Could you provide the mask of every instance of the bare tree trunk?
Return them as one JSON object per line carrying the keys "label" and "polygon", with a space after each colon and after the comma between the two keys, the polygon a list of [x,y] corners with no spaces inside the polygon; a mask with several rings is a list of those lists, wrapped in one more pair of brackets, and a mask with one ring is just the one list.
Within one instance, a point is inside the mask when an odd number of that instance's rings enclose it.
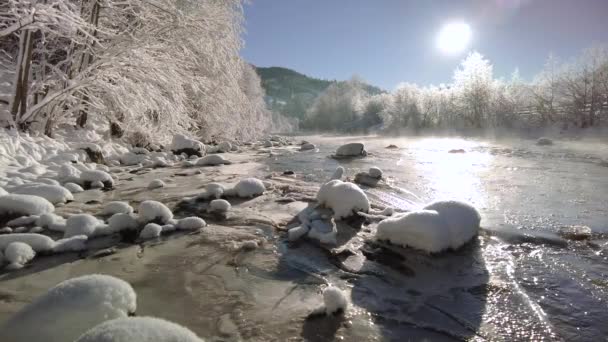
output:
{"label": "bare tree trunk", "polygon": [[[90,22],[95,28],[92,34],[93,37],[96,37],[98,32],[97,30],[99,19],[100,9],[101,7],[98,0],[94,0],[93,6],[91,11]],[[88,100],[88,96],[84,95],[81,102],[83,108],[79,111],[79,115],[77,121],[77,125],[82,128],[86,125],[88,118],[88,108],[87,104]],[[81,72],[93,61],[93,57],[92,53],[86,51],[82,54],[79,68],[79,72]],[[95,47],[95,41],[92,41],[91,48]]]}

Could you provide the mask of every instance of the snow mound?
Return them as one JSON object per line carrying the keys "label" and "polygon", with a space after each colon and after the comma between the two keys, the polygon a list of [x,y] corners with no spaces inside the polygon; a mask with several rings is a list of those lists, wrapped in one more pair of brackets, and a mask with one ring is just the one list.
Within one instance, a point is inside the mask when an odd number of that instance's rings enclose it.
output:
{"label": "snow mound", "polygon": [[89,238],[85,235],[77,235],[69,238],[66,238],[55,241],[55,243],[52,251],[55,253],[76,252],[86,250],[86,243]]}
{"label": "snow mound", "polygon": [[141,203],[138,208],[139,220],[143,223],[155,222],[158,223],[165,224],[174,217],[170,209],[160,202],[151,200],[148,200]]}
{"label": "snow mound", "polygon": [[23,216],[9,221],[5,224],[9,227],[18,227],[23,226],[30,225],[38,220],[39,216],[35,215],[30,215],[32,216]]}
{"label": "snow mound", "polygon": [[126,166],[130,166],[139,164],[143,162],[147,159],[147,155],[143,154],[139,154],[131,152],[127,152],[127,153],[122,154],[119,159],[121,164]]}
{"label": "snow mound", "polygon": [[155,189],[160,188],[165,186],[165,184],[162,180],[158,179],[155,179],[150,182],[147,188],[150,189]]}
{"label": "snow mound", "polygon": [[175,231],[177,228],[172,224],[168,224],[161,226],[162,230],[162,233],[167,233]]}
{"label": "snow mound", "polygon": [[64,184],[64,186],[65,188],[72,193],[79,193],[84,191],[84,189],[78,184],[72,182],[68,182]]}
{"label": "snow mound", "polygon": [[334,286],[328,286],[323,292],[323,298],[325,311],[327,315],[337,314],[342,313],[346,311],[348,305],[348,301],[343,291],[338,288]]}
{"label": "snow mound", "polygon": [[69,217],[66,221],[66,225],[64,234],[64,238],[69,238],[78,235],[84,235],[88,237],[93,236],[95,232],[96,227],[104,223],[90,214],[77,214]]}
{"label": "snow mound", "polygon": [[223,157],[223,156],[215,154],[217,155],[208,155],[197,160],[195,164],[197,166],[213,166],[227,164],[231,164],[231,162]]}
{"label": "snow mound", "polygon": [[4,251],[4,255],[7,261],[10,263],[9,268],[12,269],[16,269],[23,268],[23,266],[34,258],[36,253],[31,247],[31,246],[25,243],[16,241],[9,244]]}
{"label": "snow mound", "polygon": [[58,179],[62,182],[66,183],[67,182],[79,183],[80,185],[80,177],[82,172],[78,169],[70,164],[63,164],[59,170],[58,175]]}
{"label": "snow mound", "polygon": [[0,250],[4,250],[8,245],[14,242],[21,242],[29,245],[34,251],[38,253],[51,251],[53,249],[55,242],[49,237],[45,235],[32,233],[12,233],[14,234],[0,235]]}
{"label": "snow mound", "polygon": [[371,167],[368,172],[368,175],[373,178],[382,178],[383,173],[381,169],[377,167]]}
{"label": "snow mound", "polygon": [[61,186],[56,185],[38,184],[33,184],[29,185],[25,185],[14,190],[13,193],[17,194],[30,195],[38,196],[46,199],[50,202],[54,204],[61,203],[65,203],[74,199],[72,193],[65,188]]}
{"label": "snow mound", "polygon": [[173,137],[170,149],[177,154],[185,153],[188,155],[195,155],[202,156],[205,151],[205,145],[199,141],[192,139],[180,134],[173,135]]}
{"label": "snow mound", "polygon": [[42,233],[44,230],[44,228],[37,226],[35,227],[33,227],[27,232],[32,233]]}
{"label": "snow mound", "polygon": [[38,178],[36,181],[36,182],[49,185],[60,185],[60,184],[57,180],[49,178]]}
{"label": "snow mound", "polygon": [[335,156],[340,157],[347,157],[366,156],[367,152],[365,151],[365,147],[363,143],[349,143],[339,147],[336,151],[336,152]]}
{"label": "snow mound", "polygon": [[178,222],[176,226],[177,229],[182,230],[196,230],[202,228],[206,226],[206,223],[202,218],[193,216],[194,217],[189,217],[178,220]]}
{"label": "snow mound", "polygon": [[222,153],[230,152],[232,149],[232,145],[231,143],[227,141],[222,141],[224,142],[219,143],[217,147],[217,152]]}
{"label": "snow mound", "polygon": [[193,332],[182,326],[162,319],[149,317],[130,317],[114,319],[101,324],[88,331],[75,342],[158,342],[162,341],[169,342],[203,342],[203,340],[197,337]]}
{"label": "snow mound", "polygon": [[111,215],[120,213],[127,214],[133,213],[133,209],[129,204],[128,202],[120,201],[111,201],[113,202],[108,202],[104,207],[100,213],[100,215]]}
{"label": "snow mound", "polygon": [[328,208],[332,209],[334,213],[333,217],[338,220],[348,217],[359,211],[368,212],[370,208],[369,200],[364,192],[355,184],[348,182],[343,182],[339,180],[333,180],[321,186],[317,195],[317,199],[318,203]]}
{"label": "snow mound", "polygon": [[39,218],[34,223],[38,226],[43,227],[51,230],[64,232],[65,228],[66,220],[62,217],[52,213],[47,213],[39,216]]}
{"label": "snow mound", "polygon": [[160,236],[163,229],[160,225],[153,223],[147,223],[140,233],[139,238],[145,240],[156,238]]}
{"label": "snow mound", "polygon": [[212,200],[209,204],[209,209],[211,212],[220,213],[224,213],[228,212],[231,208],[231,204],[227,201],[222,199],[214,199],[216,200]]}
{"label": "snow mound", "polygon": [[110,174],[104,171],[98,170],[86,170],[81,172],[80,179],[82,183],[86,185],[88,182],[90,185],[90,187],[99,187],[99,183],[102,183],[103,188],[113,188],[113,180]]}
{"label": "snow mound", "polygon": [[127,213],[116,213],[108,219],[108,228],[109,230],[105,233],[109,234],[123,230],[128,229],[136,229],[139,227],[139,223],[133,214]]}
{"label": "snow mound", "polygon": [[316,146],[314,144],[310,143],[304,143],[306,144],[302,144],[300,148],[300,151],[305,151],[312,150],[316,149]]}
{"label": "snow mound", "polygon": [[46,167],[42,165],[38,164],[34,164],[28,167],[22,168],[17,171],[20,173],[30,173],[38,176],[44,174],[46,171]]}
{"label": "snow mound", "polygon": [[234,189],[238,197],[245,198],[249,198],[257,196],[262,195],[266,189],[263,182],[261,180],[254,178],[248,178],[240,180],[235,186]]}
{"label": "snow mound", "polygon": [[218,183],[209,183],[211,184],[207,184],[205,189],[206,189],[203,197],[206,199],[210,198],[214,198],[218,199],[222,197],[224,193],[225,189],[223,185]]}
{"label": "snow mound", "polygon": [[458,201],[438,201],[430,204],[423,208],[426,210],[433,210],[437,211],[444,222],[451,240],[450,245],[451,249],[457,249],[475,237],[479,232],[481,217],[478,211],[470,204]]}
{"label": "snow mound", "polygon": [[46,199],[38,196],[19,194],[8,194],[0,197],[0,215],[7,214],[34,215],[39,215],[53,212],[55,208],[54,208],[53,204]]}
{"label": "snow mound", "polygon": [[88,275],[64,281],[52,288],[45,294],[39,297],[11,317],[0,329],[0,335],[3,341],[34,341],[57,342],[73,341],[85,332],[103,322],[117,318],[122,318],[136,311],[136,295],[133,289],[126,281],[110,276],[98,275]]}
{"label": "snow mound", "polygon": [[332,175],[330,179],[331,180],[341,180],[345,171],[345,170],[342,166],[338,166]]}

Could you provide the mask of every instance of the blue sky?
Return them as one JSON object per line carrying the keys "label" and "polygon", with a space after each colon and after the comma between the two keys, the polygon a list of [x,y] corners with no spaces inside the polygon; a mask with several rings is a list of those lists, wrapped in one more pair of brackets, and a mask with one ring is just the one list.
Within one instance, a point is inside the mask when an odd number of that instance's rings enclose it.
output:
{"label": "blue sky", "polygon": [[283,66],[319,78],[344,80],[356,73],[370,83],[391,90],[400,82],[412,82],[424,85],[450,82],[455,68],[466,54],[445,57],[436,47],[436,36],[442,25],[453,20],[461,20],[470,24],[474,33],[470,48],[480,52],[493,62],[496,76],[508,76],[517,67],[523,77],[529,79],[540,70],[550,51],[565,61],[577,55],[585,48],[597,43],[608,43],[608,0],[377,0],[253,0],[245,7],[246,33],[244,37],[245,45],[242,54],[247,61],[259,66]]}

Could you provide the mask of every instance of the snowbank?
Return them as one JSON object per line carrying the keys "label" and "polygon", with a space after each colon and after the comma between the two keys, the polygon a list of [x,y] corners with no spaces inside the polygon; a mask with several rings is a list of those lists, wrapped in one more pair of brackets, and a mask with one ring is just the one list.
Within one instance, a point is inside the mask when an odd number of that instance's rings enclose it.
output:
{"label": "snowbank", "polygon": [[141,203],[138,208],[139,220],[140,222],[145,223],[154,222],[164,224],[168,223],[168,221],[174,217],[170,209],[163,204],[157,201],[148,200]]}
{"label": "snowbank", "polygon": [[53,204],[61,203],[65,203],[74,199],[72,193],[64,187],[58,185],[36,184],[26,184],[20,187],[19,187],[12,192],[16,194],[32,195],[41,197],[46,199]]}
{"label": "snowbank", "polygon": [[132,287],[126,282],[120,279],[105,275],[87,275],[65,281],[52,288],[45,294],[36,299],[10,318],[0,329],[0,334],[3,342],[32,341],[58,342],[73,341],[85,332],[103,322],[117,318],[122,318],[136,311],[136,295]]}
{"label": "snowbank", "polygon": [[81,174],[82,172],[71,164],[63,164],[59,170],[58,174],[58,178],[61,182],[66,183],[71,182],[80,184],[81,180],[80,181]]}
{"label": "snowbank", "polygon": [[23,268],[23,266],[34,258],[36,253],[31,247],[31,246],[25,243],[16,241],[9,244],[4,251],[4,258],[11,264],[7,267],[10,269],[16,269]]}
{"label": "snowbank", "polygon": [[88,331],[75,342],[180,342],[203,342],[203,340],[197,337],[193,332],[182,326],[162,319],[149,317],[130,317],[114,319],[101,324]]}
{"label": "snowbank", "polygon": [[66,221],[66,226],[64,234],[64,238],[67,238],[79,235],[84,235],[88,237],[93,236],[97,227],[103,224],[103,222],[91,215],[87,214],[77,214],[69,217]]}
{"label": "snowbank", "polygon": [[182,230],[196,230],[202,228],[206,226],[206,223],[202,218],[193,216],[194,217],[189,217],[178,220],[176,227],[177,229]]}
{"label": "snowbank", "polygon": [[36,253],[45,252],[51,251],[56,243],[51,238],[45,235],[32,233],[12,233],[14,234],[0,235],[0,250],[4,250],[10,244],[14,242],[21,242],[29,245]]}
{"label": "snowbank", "polygon": [[333,180],[321,186],[317,195],[317,199],[318,203],[332,209],[334,213],[333,217],[338,220],[348,217],[359,211],[368,212],[370,208],[369,200],[363,191],[355,184],[338,180]]}
{"label": "snowbank", "polygon": [[262,195],[266,189],[263,182],[261,180],[254,178],[248,178],[240,180],[235,186],[234,189],[238,197],[245,198],[249,198],[257,196]]}
{"label": "snowbank", "polygon": [[132,207],[130,206],[128,202],[120,201],[111,201],[113,202],[108,202],[104,207],[100,213],[100,215],[111,215],[120,213],[129,214],[133,212],[134,211]]}
{"label": "snowbank", "polygon": [[334,286],[328,286],[323,292],[323,298],[325,311],[327,315],[337,314],[342,313],[346,311],[348,305],[348,301],[343,291],[338,288]]}
{"label": "snowbank", "polygon": [[223,156],[215,154],[216,155],[208,155],[197,160],[195,164],[197,166],[213,166],[227,164],[231,164],[231,161],[227,160]]}
{"label": "snowbank", "polygon": [[148,223],[142,230],[140,233],[139,238],[144,240],[156,238],[160,236],[163,229],[161,226],[155,223]]}
{"label": "snowbank", "polygon": [[54,205],[46,199],[38,196],[18,194],[9,194],[0,197],[0,215],[10,214],[31,215],[39,215],[52,212],[55,210]]}

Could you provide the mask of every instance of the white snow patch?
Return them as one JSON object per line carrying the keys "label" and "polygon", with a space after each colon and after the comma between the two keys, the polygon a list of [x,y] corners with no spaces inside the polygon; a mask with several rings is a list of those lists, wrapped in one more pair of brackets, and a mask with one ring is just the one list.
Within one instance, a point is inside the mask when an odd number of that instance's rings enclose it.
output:
{"label": "white snow patch", "polygon": [[213,155],[208,155],[197,160],[195,165],[198,166],[213,166],[227,164],[231,164],[231,162],[220,155],[215,154]]}
{"label": "white snow patch", "polygon": [[0,334],[5,342],[22,341],[34,341],[57,342],[73,341],[90,329],[103,322],[117,318],[127,317],[128,313],[134,313],[136,309],[136,295],[133,289],[127,282],[111,276],[95,274],[97,275],[88,275],[64,281],[52,288],[46,293],[33,301],[14,315],[0,327]]}
{"label": "white snow patch", "polygon": [[224,213],[228,212],[231,208],[231,204],[227,201],[222,199],[214,199],[216,200],[212,200],[209,204],[209,210],[212,212],[220,213]]}
{"label": "white snow patch", "polygon": [[147,188],[150,189],[155,189],[160,188],[165,186],[165,183],[160,179],[155,179],[150,182]]}
{"label": "white snow patch", "polygon": [[98,170],[84,170],[80,176],[81,182],[91,182],[93,187],[93,183],[101,182],[103,187],[107,183],[109,188],[113,186],[113,180],[110,174],[104,171]]}
{"label": "white snow patch", "polygon": [[429,210],[434,210],[438,212],[440,217],[445,223],[450,240],[450,248],[457,249],[475,237],[479,232],[481,217],[478,211],[471,205],[467,203],[458,201],[437,201],[426,206],[422,209]]}
{"label": "white snow patch", "polygon": [[163,229],[161,226],[155,223],[148,223],[142,230],[140,233],[139,237],[144,240],[156,238],[160,236]]}
{"label": "white snow patch", "polygon": [[325,311],[327,315],[336,314],[340,312],[345,312],[348,305],[348,301],[343,291],[338,288],[334,286],[328,286],[323,292],[323,299],[324,303]]}
{"label": "white snow patch", "polygon": [[371,167],[368,172],[368,175],[373,178],[378,178],[378,179],[382,177],[383,173],[381,169],[377,167]]}
{"label": "white snow patch", "polygon": [[40,233],[44,231],[44,228],[40,227],[41,226],[36,226],[29,229],[28,233]]}
{"label": "white snow patch", "polygon": [[206,189],[203,197],[207,199],[210,198],[214,198],[218,199],[221,198],[224,193],[225,189],[223,185],[218,183],[211,183],[206,185]]}
{"label": "white snow patch", "polygon": [[50,202],[54,204],[61,203],[65,203],[74,199],[72,193],[64,187],[58,185],[36,184],[27,184],[14,190],[13,193],[17,194],[30,195],[38,196],[46,199]]}
{"label": "white snow patch", "polygon": [[80,177],[82,172],[78,169],[72,165],[68,163],[62,165],[58,173],[58,179],[62,182],[66,183],[67,182],[79,183],[80,185]]}
{"label": "white snow patch", "polygon": [[79,193],[84,191],[84,189],[78,184],[72,182],[68,182],[64,184],[64,186],[65,188],[72,193]]}
{"label": "white snow patch", "polygon": [[206,226],[206,223],[202,218],[193,216],[189,217],[178,220],[176,228],[179,230],[196,230],[202,228]]}
{"label": "white snow patch", "polygon": [[167,224],[162,226],[161,225],[162,231],[162,233],[167,233],[175,231],[177,229],[175,225],[171,224]]}
{"label": "white snow patch", "polygon": [[331,180],[341,180],[345,171],[345,170],[342,166],[338,166],[332,175],[330,179]]}
{"label": "white snow patch", "polygon": [[37,215],[53,212],[55,208],[54,208],[53,204],[44,198],[32,195],[14,194],[0,196],[0,215],[5,214]]}
{"label": "white snow patch", "polygon": [[129,204],[128,202],[120,201],[111,201],[113,202],[108,202],[104,207],[100,213],[100,215],[111,215],[120,213],[127,214],[133,213],[133,209]]}
{"label": "white snow patch", "polygon": [[139,220],[143,223],[147,223],[151,222],[156,221],[163,224],[168,223],[168,220],[172,219],[173,215],[170,209],[163,204],[157,201],[148,200],[141,203],[138,208]]}
{"label": "white snow patch", "polygon": [[263,182],[256,178],[247,178],[241,180],[235,185],[234,189],[238,197],[245,198],[250,198],[256,196],[262,195],[266,189]]}
{"label": "white snow patch", "polygon": [[49,185],[55,185],[59,186],[60,184],[57,180],[49,178],[39,178],[35,180],[37,181],[36,182]]}
{"label": "white snow patch", "polygon": [[317,200],[320,204],[332,209],[334,213],[334,219],[339,220],[348,217],[359,211],[368,212],[370,208],[369,200],[364,192],[355,184],[348,182],[343,182],[339,180],[333,180],[321,186],[317,195]]}
{"label": "white snow patch", "polygon": [[196,334],[184,327],[177,324],[162,319],[149,317],[129,317],[116,319],[103,323],[86,332],[75,342],[154,342],[158,341],[173,342],[204,342]]}
{"label": "white snow patch", "polygon": [[34,251],[38,253],[51,251],[55,243],[51,238],[45,235],[40,234],[26,233],[12,233],[14,234],[0,235],[0,250],[4,250],[10,243],[15,242],[22,242],[28,244]]}
{"label": "white snow patch", "polygon": [[64,238],[67,238],[78,235],[84,235],[88,237],[93,236],[95,232],[96,227],[103,224],[103,222],[91,215],[87,214],[77,214],[69,217],[66,221],[66,226],[64,234]]}
{"label": "white snow patch", "polygon": [[22,242],[15,241],[11,243],[5,248],[4,253],[6,260],[10,263],[9,268],[12,269],[17,269],[21,268],[35,257],[35,252],[30,245]]}
{"label": "white snow patch", "polygon": [[110,234],[116,232],[127,229],[138,229],[139,224],[136,218],[133,214],[121,213],[116,213],[108,219],[108,230],[104,235]]}

